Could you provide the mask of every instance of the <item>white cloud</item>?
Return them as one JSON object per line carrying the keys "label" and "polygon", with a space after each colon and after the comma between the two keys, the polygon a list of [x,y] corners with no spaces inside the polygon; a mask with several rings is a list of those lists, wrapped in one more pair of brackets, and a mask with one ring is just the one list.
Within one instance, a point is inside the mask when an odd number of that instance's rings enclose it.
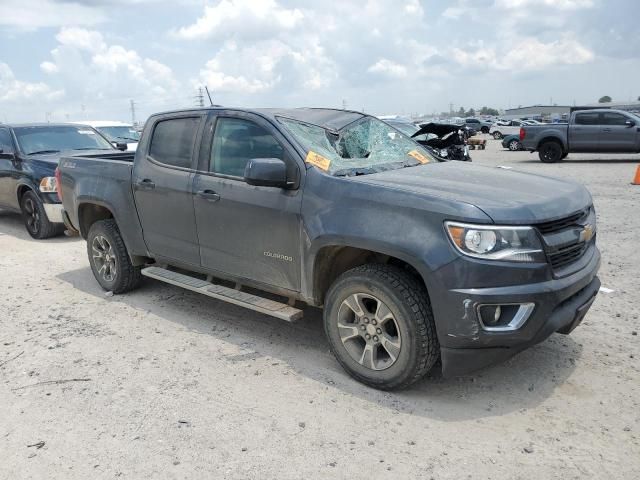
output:
{"label": "white cloud", "polygon": [[0,5],[0,25],[6,25],[16,28],[30,30],[45,27],[55,27],[72,24],[93,25],[105,21],[105,16],[101,10],[72,1],[38,0],[1,0]]}
{"label": "white cloud", "polygon": [[545,7],[549,7],[561,10],[575,10],[585,8],[590,8],[594,6],[593,0],[496,0],[494,5],[498,8],[519,9],[530,7],[539,8],[543,6]]}
{"label": "white cloud", "polygon": [[300,24],[304,17],[303,13],[298,8],[290,9],[282,7],[274,0],[223,0],[213,6],[205,6],[203,15],[192,24],[177,30],[174,35],[182,38],[189,39],[209,38],[215,36],[236,36],[240,34],[248,34],[252,36],[268,35],[283,30],[289,30]]}
{"label": "white cloud", "polygon": [[368,68],[368,72],[375,73],[379,73],[387,75],[392,77],[396,77],[401,78],[406,77],[407,73],[407,68],[403,65],[397,63],[385,58],[379,60]]}
{"label": "white cloud", "polygon": [[36,100],[53,100],[64,96],[64,90],[53,90],[46,84],[42,82],[37,82],[33,83],[18,80],[15,76],[11,68],[5,63],[0,62],[0,102],[12,102]]}
{"label": "white cloud", "polygon": [[49,61],[45,61],[40,64],[40,68],[46,73],[51,74],[57,73],[59,70],[58,66],[56,64]]}
{"label": "white cloud", "polygon": [[461,66],[482,69],[510,70],[516,72],[541,70],[560,65],[575,65],[589,62],[594,59],[594,53],[573,39],[566,38],[548,43],[544,43],[535,38],[526,38],[515,42],[507,51],[500,53],[494,48],[481,48],[471,51],[458,48],[452,49],[452,55],[455,61]]}
{"label": "white cloud", "polygon": [[105,49],[106,47],[102,34],[96,31],[88,30],[83,28],[73,27],[63,27],[55,37],[61,45],[70,46],[80,50],[92,52],[98,52]]}

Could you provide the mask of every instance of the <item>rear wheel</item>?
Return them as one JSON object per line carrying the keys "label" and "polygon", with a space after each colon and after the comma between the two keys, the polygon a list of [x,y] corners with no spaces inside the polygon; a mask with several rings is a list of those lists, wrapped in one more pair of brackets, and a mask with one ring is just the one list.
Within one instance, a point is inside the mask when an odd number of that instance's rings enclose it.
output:
{"label": "rear wheel", "polygon": [[412,384],[429,371],[438,358],[439,350],[435,327],[427,293],[423,285],[407,272],[394,266],[373,264],[368,264],[347,271],[336,280],[327,294],[324,312],[324,327],[332,350],[338,361],[349,374],[361,382],[375,388],[387,390],[403,388]]}
{"label": "rear wheel", "polygon": [[498,131],[496,131],[492,134],[494,139],[498,140],[502,139],[503,135]]}
{"label": "rear wheel", "polygon": [[484,126],[481,128],[481,132],[485,134],[489,133],[489,128],[487,126]]}
{"label": "rear wheel", "polygon": [[563,157],[563,150],[561,146],[558,142],[553,141],[549,141],[540,145],[538,149],[539,151],[539,158],[542,162],[547,163],[554,163],[560,161]]}
{"label": "rear wheel", "polygon": [[20,203],[22,214],[26,229],[30,236],[36,239],[44,239],[59,235],[64,232],[64,225],[50,222],[47,216],[43,205],[37,195],[32,191],[27,191],[22,195]]}
{"label": "rear wheel", "polygon": [[517,151],[521,150],[521,145],[519,141],[514,139],[515,140],[511,140],[508,145],[509,150],[513,151]]}
{"label": "rear wheel", "polygon": [[96,279],[103,289],[119,294],[135,289],[141,281],[141,268],[133,266],[116,223],[113,219],[97,221],[90,227],[87,237],[87,250],[92,271]]}

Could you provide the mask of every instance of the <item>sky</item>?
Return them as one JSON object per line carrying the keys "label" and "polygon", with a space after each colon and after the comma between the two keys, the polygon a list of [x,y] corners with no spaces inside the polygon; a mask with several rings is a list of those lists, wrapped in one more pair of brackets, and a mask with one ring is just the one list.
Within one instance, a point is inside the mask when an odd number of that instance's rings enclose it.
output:
{"label": "sky", "polygon": [[536,104],[574,105],[594,102],[604,95],[624,101],[640,98],[640,0],[367,0],[331,2],[318,0],[216,0],[202,1],[130,0],[0,0],[0,121],[131,120],[130,100],[134,100],[136,120],[141,121],[153,112],[195,106],[198,87],[207,85],[216,104],[245,107],[288,107],[311,106],[363,110],[368,113],[414,115],[485,106],[501,109]]}

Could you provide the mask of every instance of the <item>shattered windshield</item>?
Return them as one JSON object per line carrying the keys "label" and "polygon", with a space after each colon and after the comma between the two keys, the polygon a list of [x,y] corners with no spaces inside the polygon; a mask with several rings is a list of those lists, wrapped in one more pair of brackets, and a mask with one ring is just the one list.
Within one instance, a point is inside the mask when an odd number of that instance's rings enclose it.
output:
{"label": "shattered windshield", "polygon": [[363,119],[348,125],[337,132],[327,130],[321,127],[286,118],[278,118],[280,122],[286,126],[293,135],[308,152],[307,162],[332,175],[339,176],[361,175],[414,166],[436,161],[427,150],[396,129],[373,117],[364,117]]}

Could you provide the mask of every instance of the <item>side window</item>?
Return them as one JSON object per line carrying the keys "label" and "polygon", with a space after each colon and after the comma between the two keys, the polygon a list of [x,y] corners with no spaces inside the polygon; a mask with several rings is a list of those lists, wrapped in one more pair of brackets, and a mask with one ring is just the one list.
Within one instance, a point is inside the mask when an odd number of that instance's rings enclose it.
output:
{"label": "side window", "polygon": [[521,122],[516,120],[512,120],[514,121],[511,121],[511,126],[521,126]]}
{"label": "side window", "polygon": [[4,128],[0,128],[0,147],[1,153],[9,154],[14,152],[14,148],[12,138],[9,130]]}
{"label": "side window", "polygon": [[575,123],[579,125],[599,125],[599,113],[582,113],[580,114],[576,114]]}
{"label": "side window", "polygon": [[155,160],[161,163],[168,165],[186,168],[191,168],[194,142],[200,119],[199,117],[189,117],[164,120],[157,123],[153,131],[149,149],[149,155]]}
{"label": "side window", "polygon": [[608,125],[625,126],[627,120],[630,119],[625,116],[617,113],[608,112],[603,114],[604,118],[603,119],[603,124]]}
{"label": "side window", "polygon": [[241,119],[221,117],[217,120],[212,144],[209,171],[216,173],[239,177],[243,177],[246,164],[250,159],[259,158],[276,158],[284,160],[284,150],[275,138],[266,130],[253,122]]}

